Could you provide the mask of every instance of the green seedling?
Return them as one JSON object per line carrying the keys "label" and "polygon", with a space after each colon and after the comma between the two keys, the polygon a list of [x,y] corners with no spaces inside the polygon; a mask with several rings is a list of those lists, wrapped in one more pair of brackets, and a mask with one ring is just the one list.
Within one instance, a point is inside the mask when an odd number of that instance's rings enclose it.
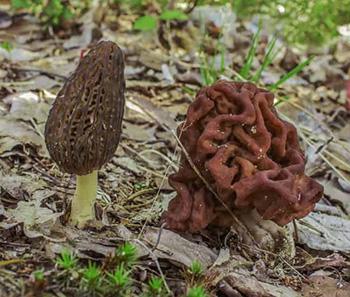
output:
{"label": "green seedling", "polygon": [[56,263],[59,267],[65,270],[70,270],[76,268],[78,259],[73,255],[73,253],[68,250],[63,250],[58,258],[57,257]]}
{"label": "green seedling", "polygon": [[108,273],[108,279],[109,287],[113,290],[117,290],[120,294],[122,293],[126,293],[131,283],[130,272],[130,271],[125,268],[123,263],[119,265],[118,265],[114,272],[112,273]]}
{"label": "green seedling", "polygon": [[164,297],[168,296],[168,294],[165,288],[164,282],[162,278],[158,277],[152,277],[149,281],[147,287],[145,295],[147,297],[154,297],[158,296],[160,297]]}
{"label": "green seedling", "polygon": [[32,273],[34,274],[32,274],[35,281],[43,281],[45,277],[44,274],[44,270],[42,269],[38,270],[37,270]]}
{"label": "green seedling", "polygon": [[83,287],[85,287],[89,290],[96,290],[99,286],[102,280],[102,274],[101,270],[96,264],[96,263],[89,262],[88,267],[86,267],[83,271],[82,281]]}
{"label": "green seedling", "polygon": [[189,271],[194,277],[198,277],[202,275],[203,271],[202,266],[200,262],[196,260],[194,260],[191,264],[190,269],[189,267]]}
{"label": "green seedling", "polygon": [[187,297],[208,297],[208,295],[203,287],[199,286],[198,286],[191,288],[188,290]]}
{"label": "green seedling", "polygon": [[137,253],[136,246],[130,243],[126,242],[121,246],[117,248],[115,253],[115,257],[119,262],[120,263],[124,263],[126,267],[127,267],[135,263],[137,259]]}
{"label": "green seedling", "polygon": [[3,41],[1,42],[0,43],[0,47],[4,49],[5,50],[10,53],[13,49],[13,47],[12,43],[11,43],[8,41]]}

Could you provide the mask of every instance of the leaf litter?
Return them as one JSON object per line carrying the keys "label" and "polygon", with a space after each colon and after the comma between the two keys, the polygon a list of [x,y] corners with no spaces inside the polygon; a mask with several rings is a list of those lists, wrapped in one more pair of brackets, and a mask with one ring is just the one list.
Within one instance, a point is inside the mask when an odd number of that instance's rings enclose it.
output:
{"label": "leaf litter", "polygon": [[[236,16],[208,7],[194,10],[185,28],[166,28],[165,36],[132,32],[132,18],[121,14],[116,21],[111,10],[101,13],[101,8],[95,7],[77,21],[80,25],[80,32],[63,39],[45,35],[39,23],[33,18],[6,23],[6,31],[0,31],[0,39],[10,40],[15,48],[10,52],[0,48],[0,235],[0,261],[21,260],[16,264],[0,265],[0,291],[15,295],[26,287],[14,281],[17,276],[28,281],[30,274],[44,263],[48,269],[54,269],[46,262],[68,247],[83,259],[100,260],[115,252],[115,248],[124,241],[135,242],[144,267],[151,265],[152,269],[160,269],[168,275],[178,275],[184,267],[189,267],[194,259],[201,262],[210,286],[226,296],[345,296],[349,289],[350,221],[349,195],[350,173],[349,114],[346,107],[345,81],[349,79],[350,68],[345,66],[349,47],[348,41],[339,38],[334,51],[317,54],[311,64],[277,90],[277,98],[286,98],[277,106],[286,118],[296,123],[309,161],[307,170],[325,186],[325,196],[314,212],[294,225],[282,228],[271,222],[262,222],[253,214],[236,214],[243,224],[235,226],[227,233],[207,231],[197,235],[180,235],[168,230],[162,230],[160,217],[173,193],[167,182],[167,177],[178,165],[179,147],[173,135],[195,93],[203,79],[200,75],[201,59],[195,53],[203,50],[209,57],[213,52],[217,63],[220,59],[212,45],[221,42],[225,48],[225,67],[221,76],[239,79],[235,74],[243,64],[251,39],[257,28],[254,22],[247,24],[236,21]],[[126,56],[127,102],[121,143],[112,161],[101,171],[96,212],[102,222],[83,230],[73,229],[66,225],[66,214],[74,189],[74,179],[66,174],[62,174],[49,158],[44,144],[43,131],[49,108],[59,88],[78,62],[80,53],[101,37],[115,41],[123,47]],[[273,83],[287,71],[305,58],[298,50],[288,48],[278,40],[279,55],[261,76],[261,83]],[[260,43],[252,67],[256,70],[262,63],[266,44]],[[220,17],[223,12],[234,26],[226,26]],[[208,40],[201,40],[203,29],[209,32]],[[221,30],[221,37],[214,34],[216,29]],[[30,264],[27,271],[22,261]],[[105,18],[97,21],[105,13]]]}

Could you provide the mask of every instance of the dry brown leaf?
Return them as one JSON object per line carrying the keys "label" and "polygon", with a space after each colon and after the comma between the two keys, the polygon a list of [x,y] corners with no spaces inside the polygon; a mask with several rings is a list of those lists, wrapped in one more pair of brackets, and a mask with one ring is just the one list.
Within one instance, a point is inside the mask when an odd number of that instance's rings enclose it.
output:
{"label": "dry brown leaf", "polygon": [[335,251],[350,252],[350,220],[335,216],[326,214],[313,212],[306,217],[297,221],[299,240],[300,243],[305,244],[309,247],[316,250],[326,250]]}

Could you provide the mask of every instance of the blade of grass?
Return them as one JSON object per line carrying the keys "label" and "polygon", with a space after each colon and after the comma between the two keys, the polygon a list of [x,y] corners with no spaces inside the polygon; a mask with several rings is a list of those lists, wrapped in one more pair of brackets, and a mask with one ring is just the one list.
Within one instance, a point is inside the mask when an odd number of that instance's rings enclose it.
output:
{"label": "blade of grass", "polygon": [[286,102],[290,99],[289,96],[285,95],[287,96],[282,96],[278,97],[278,99],[276,103],[274,103],[275,108],[276,107],[281,104],[281,103]]}
{"label": "blade of grass", "polygon": [[[225,71],[225,47],[221,40],[222,34],[218,37],[219,41],[216,44],[215,49],[215,53],[218,53],[213,57],[207,55],[201,45],[200,52],[200,73],[202,80],[203,85],[210,85],[217,81],[220,77]],[[220,59],[220,64],[216,68],[216,63],[218,54]]]}
{"label": "blade of grass", "polygon": [[259,24],[258,30],[254,36],[253,35],[253,40],[247,56],[243,66],[239,73],[240,75],[246,79],[250,76],[249,75],[253,61],[254,57],[255,57],[259,39],[260,39],[261,25]]}
{"label": "blade of grass", "polygon": [[225,71],[225,46],[222,44],[220,44],[220,74],[223,74]]}
{"label": "blade of grass", "polygon": [[312,56],[306,60],[298,65],[290,71],[281,77],[277,82],[267,88],[271,91],[273,91],[275,90],[282,84],[292,77],[296,75],[300,72],[311,62],[314,57],[315,56]]}
{"label": "blade of grass", "polygon": [[261,65],[251,80],[257,83],[260,80],[262,72],[270,65],[278,52],[278,50],[274,51],[274,50],[276,43],[277,38],[274,36],[268,44],[266,53],[264,57],[263,61]]}

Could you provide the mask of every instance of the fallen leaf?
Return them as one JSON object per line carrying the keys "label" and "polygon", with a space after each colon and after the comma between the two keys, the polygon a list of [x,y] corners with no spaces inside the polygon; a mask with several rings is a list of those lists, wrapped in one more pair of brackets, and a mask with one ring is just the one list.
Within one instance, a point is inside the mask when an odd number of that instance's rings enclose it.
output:
{"label": "fallen leaf", "polygon": [[22,199],[25,194],[32,195],[36,190],[42,189],[46,186],[45,182],[39,179],[34,180],[33,178],[28,177],[15,174],[11,175],[5,175],[0,173],[0,189],[2,189],[8,193],[13,197],[18,199]]}
{"label": "fallen leaf", "polygon": [[142,173],[142,172],[139,168],[137,163],[134,159],[127,157],[120,157],[116,158],[113,158],[115,164],[122,167],[122,168],[126,168],[134,173],[138,175]]}
{"label": "fallen leaf", "polygon": [[[182,237],[178,234],[166,229],[162,231],[160,239],[156,251],[156,255],[160,258],[164,258],[189,267],[195,259],[201,263],[203,268],[207,268],[213,264],[217,256],[213,251],[206,246],[194,243]],[[142,237],[142,239],[154,246],[157,241],[159,233],[159,228],[149,227],[146,230],[146,231]]]}
{"label": "fallen leaf", "polygon": [[149,127],[145,126],[147,125],[142,125],[138,124],[138,125],[130,123],[125,121],[123,124],[123,134],[125,134],[131,139],[138,141],[149,141],[153,139],[154,139],[154,134],[156,127],[157,126]]}
{"label": "fallen leaf", "polygon": [[7,209],[7,219],[0,223],[0,227],[7,228],[9,224],[19,224],[23,223],[23,230],[26,236],[30,238],[35,238],[43,236],[50,236],[52,226],[54,225],[58,217],[60,217],[64,212],[54,213],[51,209],[44,207],[40,207],[42,200],[54,194],[56,192],[50,191],[49,193],[46,191],[38,191],[34,200],[28,201],[19,201],[17,207],[14,209]]}
{"label": "fallen leaf", "polygon": [[338,184],[338,182],[334,179],[329,180],[322,178],[318,178],[320,179],[316,179],[324,186],[324,194],[328,196],[329,197],[331,201],[335,202],[340,203],[347,213],[350,214],[350,202],[349,193],[346,192],[342,190],[342,189]]}
{"label": "fallen leaf", "polygon": [[8,139],[9,138],[13,140],[8,143],[5,142],[3,146],[0,146],[0,151],[8,150],[13,148],[13,146],[18,144],[18,142],[25,144],[30,144],[35,146],[39,149],[40,155],[47,156],[46,146],[43,138],[32,128],[28,125],[24,123],[14,119],[6,118],[0,118],[0,139],[4,137]]}
{"label": "fallen leaf", "polygon": [[40,58],[41,54],[40,53],[36,53],[25,49],[16,47],[17,48],[12,49],[10,52],[0,47],[0,56],[4,57],[4,58],[9,60],[13,62],[17,62],[30,61],[35,59]]}
{"label": "fallen leaf", "polygon": [[10,105],[10,112],[11,118],[25,120],[23,121],[28,121],[32,119],[35,119],[37,123],[42,123],[46,122],[46,121],[50,107],[50,105],[46,102],[41,99],[40,98],[37,93],[31,92],[25,92],[21,93],[17,93],[9,95],[1,100],[6,103]]}
{"label": "fallen leaf", "polygon": [[312,212],[306,217],[297,221],[297,224],[299,236],[299,243],[305,244],[309,247],[316,250],[328,250],[335,251],[350,252],[350,220],[343,218],[321,213]]}

